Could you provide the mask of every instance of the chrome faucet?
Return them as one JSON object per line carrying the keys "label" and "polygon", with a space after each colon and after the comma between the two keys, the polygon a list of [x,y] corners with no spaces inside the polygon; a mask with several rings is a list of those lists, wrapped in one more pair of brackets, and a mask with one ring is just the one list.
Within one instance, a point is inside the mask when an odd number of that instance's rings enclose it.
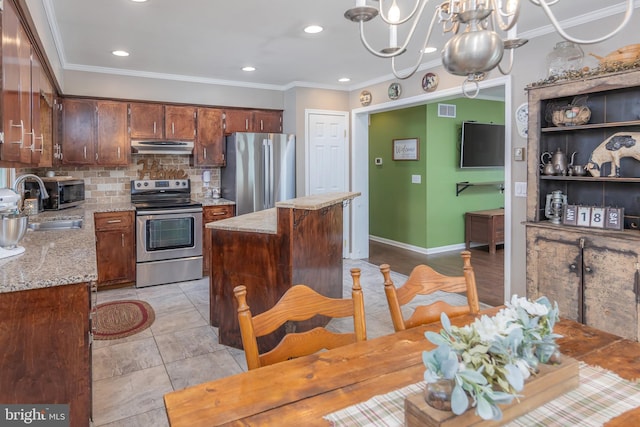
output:
{"label": "chrome faucet", "polygon": [[17,177],[13,184],[13,189],[18,195],[23,194],[18,190],[19,185],[28,179],[31,178],[38,182],[40,189],[42,199],[47,199],[49,196],[46,190],[44,183],[41,178],[34,174],[25,174]]}

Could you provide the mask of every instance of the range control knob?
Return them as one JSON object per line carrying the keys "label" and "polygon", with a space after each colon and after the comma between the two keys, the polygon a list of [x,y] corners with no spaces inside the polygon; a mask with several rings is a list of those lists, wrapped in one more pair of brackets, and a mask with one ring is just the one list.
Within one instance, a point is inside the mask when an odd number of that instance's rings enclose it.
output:
{"label": "range control knob", "polygon": [[143,185],[146,187],[149,186],[149,183],[145,181]]}
{"label": "range control knob", "polygon": [[141,187],[141,183],[139,182],[137,182],[136,185],[136,187]]}

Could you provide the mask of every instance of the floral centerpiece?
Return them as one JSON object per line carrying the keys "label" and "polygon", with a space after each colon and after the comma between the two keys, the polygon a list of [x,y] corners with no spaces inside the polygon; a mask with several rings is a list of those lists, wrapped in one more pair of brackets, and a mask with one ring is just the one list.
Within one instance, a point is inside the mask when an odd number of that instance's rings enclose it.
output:
{"label": "floral centerpiece", "polygon": [[[470,406],[476,408],[476,414],[486,420],[500,420],[503,414],[498,405],[511,403],[524,386],[524,382],[529,376],[537,373],[538,363],[559,363],[559,353],[555,339],[561,336],[552,332],[558,317],[557,303],[552,305],[545,296],[533,302],[515,295],[494,317],[484,315],[471,324],[463,327],[452,326],[446,314],[442,312],[441,321],[443,328],[440,333],[430,332],[424,333],[427,339],[439,347],[423,354],[423,361],[427,369],[423,375],[427,384],[425,398],[430,405],[440,409],[451,409],[456,416],[464,413]],[[447,405],[443,405],[443,396],[442,385],[448,383],[452,390]]]}

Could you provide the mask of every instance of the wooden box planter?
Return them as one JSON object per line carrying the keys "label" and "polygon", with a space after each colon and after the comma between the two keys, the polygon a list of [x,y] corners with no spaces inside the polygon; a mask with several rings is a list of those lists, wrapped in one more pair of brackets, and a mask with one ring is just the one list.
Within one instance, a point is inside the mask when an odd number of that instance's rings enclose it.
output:
{"label": "wooden box planter", "polygon": [[558,365],[539,364],[540,371],[535,377],[531,377],[527,381],[519,399],[508,405],[500,405],[503,415],[501,421],[484,420],[475,414],[475,408],[470,408],[464,413],[458,416],[449,411],[441,411],[431,407],[426,403],[422,392],[406,398],[405,403],[405,426],[410,427],[426,426],[443,427],[488,426],[497,426],[508,422],[576,388],[579,384],[579,365],[577,360],[565,356],[562,363]]}

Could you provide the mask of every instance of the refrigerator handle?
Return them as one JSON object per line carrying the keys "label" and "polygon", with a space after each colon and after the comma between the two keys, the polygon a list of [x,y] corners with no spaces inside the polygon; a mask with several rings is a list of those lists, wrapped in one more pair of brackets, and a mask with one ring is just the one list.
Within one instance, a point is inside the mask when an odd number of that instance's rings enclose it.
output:
{"label": "refrigerator handle", "polygon": [[268,154],[268,160],[269,168],[267,169],[268,177],[268,187],[269,197],[268,201],[269,205],[269,208],[275,207],[274,182],[274,170],[273,147],[273,141],[267,138]]}
{"label": "refrigerator handle", "polygon": [[263,174],[263,204],[262,208],[265,209],[269,208],[270,200],[269,193],[270,195],[269,180],[269,167],[270,169],[269,160],[269,148],[267,139],[263,139],[262,144]]}

